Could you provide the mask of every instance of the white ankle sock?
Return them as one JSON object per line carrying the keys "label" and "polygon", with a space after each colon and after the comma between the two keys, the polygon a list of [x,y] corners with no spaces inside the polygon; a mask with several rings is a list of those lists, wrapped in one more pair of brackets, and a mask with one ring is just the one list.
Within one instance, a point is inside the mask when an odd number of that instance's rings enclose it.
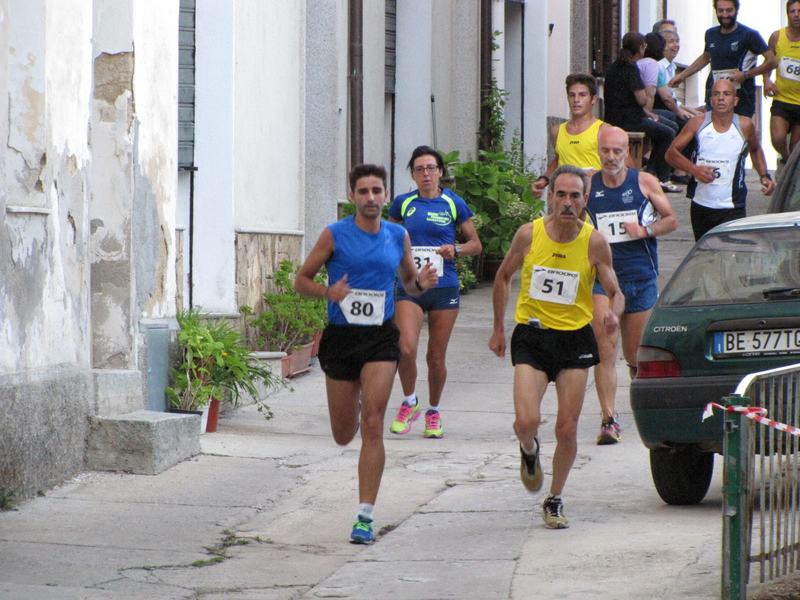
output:
{"label": "white ankle sock", "polygon": [[403,402],[405,404],[409,406],[414,406],[419,402],[417,401],[415,392],[412,392],[412,394],[408,396],[406,396]]}
{"label": "white ankle sock", "polygon": [[357,514],[356,519],[357,521],[360,516],[367,517],[373,519],[374,508],[374,504],[364,503],[360,503]]}

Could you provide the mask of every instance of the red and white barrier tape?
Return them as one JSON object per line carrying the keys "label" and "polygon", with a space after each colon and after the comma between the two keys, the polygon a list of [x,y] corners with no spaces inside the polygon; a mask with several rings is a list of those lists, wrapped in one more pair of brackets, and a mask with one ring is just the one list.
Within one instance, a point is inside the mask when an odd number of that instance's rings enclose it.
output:
{"label": "red and white barrier tape", "polygon": [[716,403],[707,404],[703,413],[703,421],[713,415],[713,406],[729,412],[738,412],[750,419],[781,431],[800,437],[800,428],[771,420],[765,417],[767,409],[760,407],[730,406],[726,407]]}

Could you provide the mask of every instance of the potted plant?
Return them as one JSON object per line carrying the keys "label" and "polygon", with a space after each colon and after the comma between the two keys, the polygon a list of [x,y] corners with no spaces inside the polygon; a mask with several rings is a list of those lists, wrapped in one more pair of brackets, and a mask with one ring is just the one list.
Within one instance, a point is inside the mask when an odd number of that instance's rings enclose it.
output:
{"label": "potted plant", "polygon": [[544,203],[533,196],[531,185],[533,178],[524,161],[517,158],[516,142],[513,141],[510,153],[479,151],[479,160],[459,162],[459,151],[449,152],[445,158],[453,174],[453,190],[463,198],[474,213],[473,222],[483,245],[483,277],[494,278],[494,272],[487,273],[494,264],[498,266],[509,249],[514,235],[520,226],[543,214]]}
{"label": "potted plant", "polygon": [[180,364],[172,369],[173,386],[165,388],[171,407],[180,410],[200,410],[210,406],[207,431],[215,431],[220,402],[223,396],[228,396],[235,406],[240,396],[244,392],[256,398],[261,412],[269,419],[273,415],[267,406],[259,399],[257,384],[262,383],[268,388],[278,383],[270,369],[261,365],[241,342],[240,335],[229,322],[222,320],[216,322],[205,317],[195,308],[177,314],[179,326],[178,339],[180,350]]}
{"label": "potted plant", "polygon": [[[256,348],[271,351],[284,352],[288,355],[281,360],[283,377],[290,377],[309,369],[314,347],[314,336],[322,331],[327,321],[327,301],[323,299],[315,299],[302,296],[295,291],[293,285],[299,267],[288,260],[283,260],[274,275],[274,284],[277,292],[263,294],[265,310],[249,319],[248,326],[256,329],[257,335],[254,344]],[[240,311],[246,315],[253,315],[253,310],[247,306],[241,306]],[[316,279],[319,283],[325,283],[326,275],[321,272]]]}

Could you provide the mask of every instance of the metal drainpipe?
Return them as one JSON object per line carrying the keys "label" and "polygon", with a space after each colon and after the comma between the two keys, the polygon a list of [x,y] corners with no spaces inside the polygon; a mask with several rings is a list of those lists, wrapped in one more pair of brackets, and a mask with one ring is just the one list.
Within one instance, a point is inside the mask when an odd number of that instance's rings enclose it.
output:
{"label": "metal drainpipe", "polygon": [[352,166],[363,163],[363,137],[364,133],[363,118],[363,0],[349,0],[349,90],[350,112],[350,161]]}
{"label": "metal drainpipe", "polygon": [[491,150],[493,145],[488,129],[488,124],[491,117],[491,106],[485,106],[483,101],[485,93],[491,87],[492,71],[492,0],[481,0],[480,9],[480,104],[479,148],[485,150]]}

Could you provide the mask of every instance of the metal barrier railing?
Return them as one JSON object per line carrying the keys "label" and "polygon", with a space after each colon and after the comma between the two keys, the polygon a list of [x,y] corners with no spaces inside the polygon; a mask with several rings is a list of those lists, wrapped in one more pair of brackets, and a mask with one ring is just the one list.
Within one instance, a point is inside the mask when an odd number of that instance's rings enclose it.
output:
{"label": "metal barrier railing", "polygon": [[[800,364],[748,375],[742,380],[732,396],[724,398],[725,407],[760,407],[766,410],[766,418],[757,415],[752,411],[727,411],[725,418],[724,449],[723,564],[722,598],[734,600],[745,600],[751,565],[757,565],[759,582],[781,578],[800,569],[800,436]],[[761,422],[754,432],[754,420]]]}

